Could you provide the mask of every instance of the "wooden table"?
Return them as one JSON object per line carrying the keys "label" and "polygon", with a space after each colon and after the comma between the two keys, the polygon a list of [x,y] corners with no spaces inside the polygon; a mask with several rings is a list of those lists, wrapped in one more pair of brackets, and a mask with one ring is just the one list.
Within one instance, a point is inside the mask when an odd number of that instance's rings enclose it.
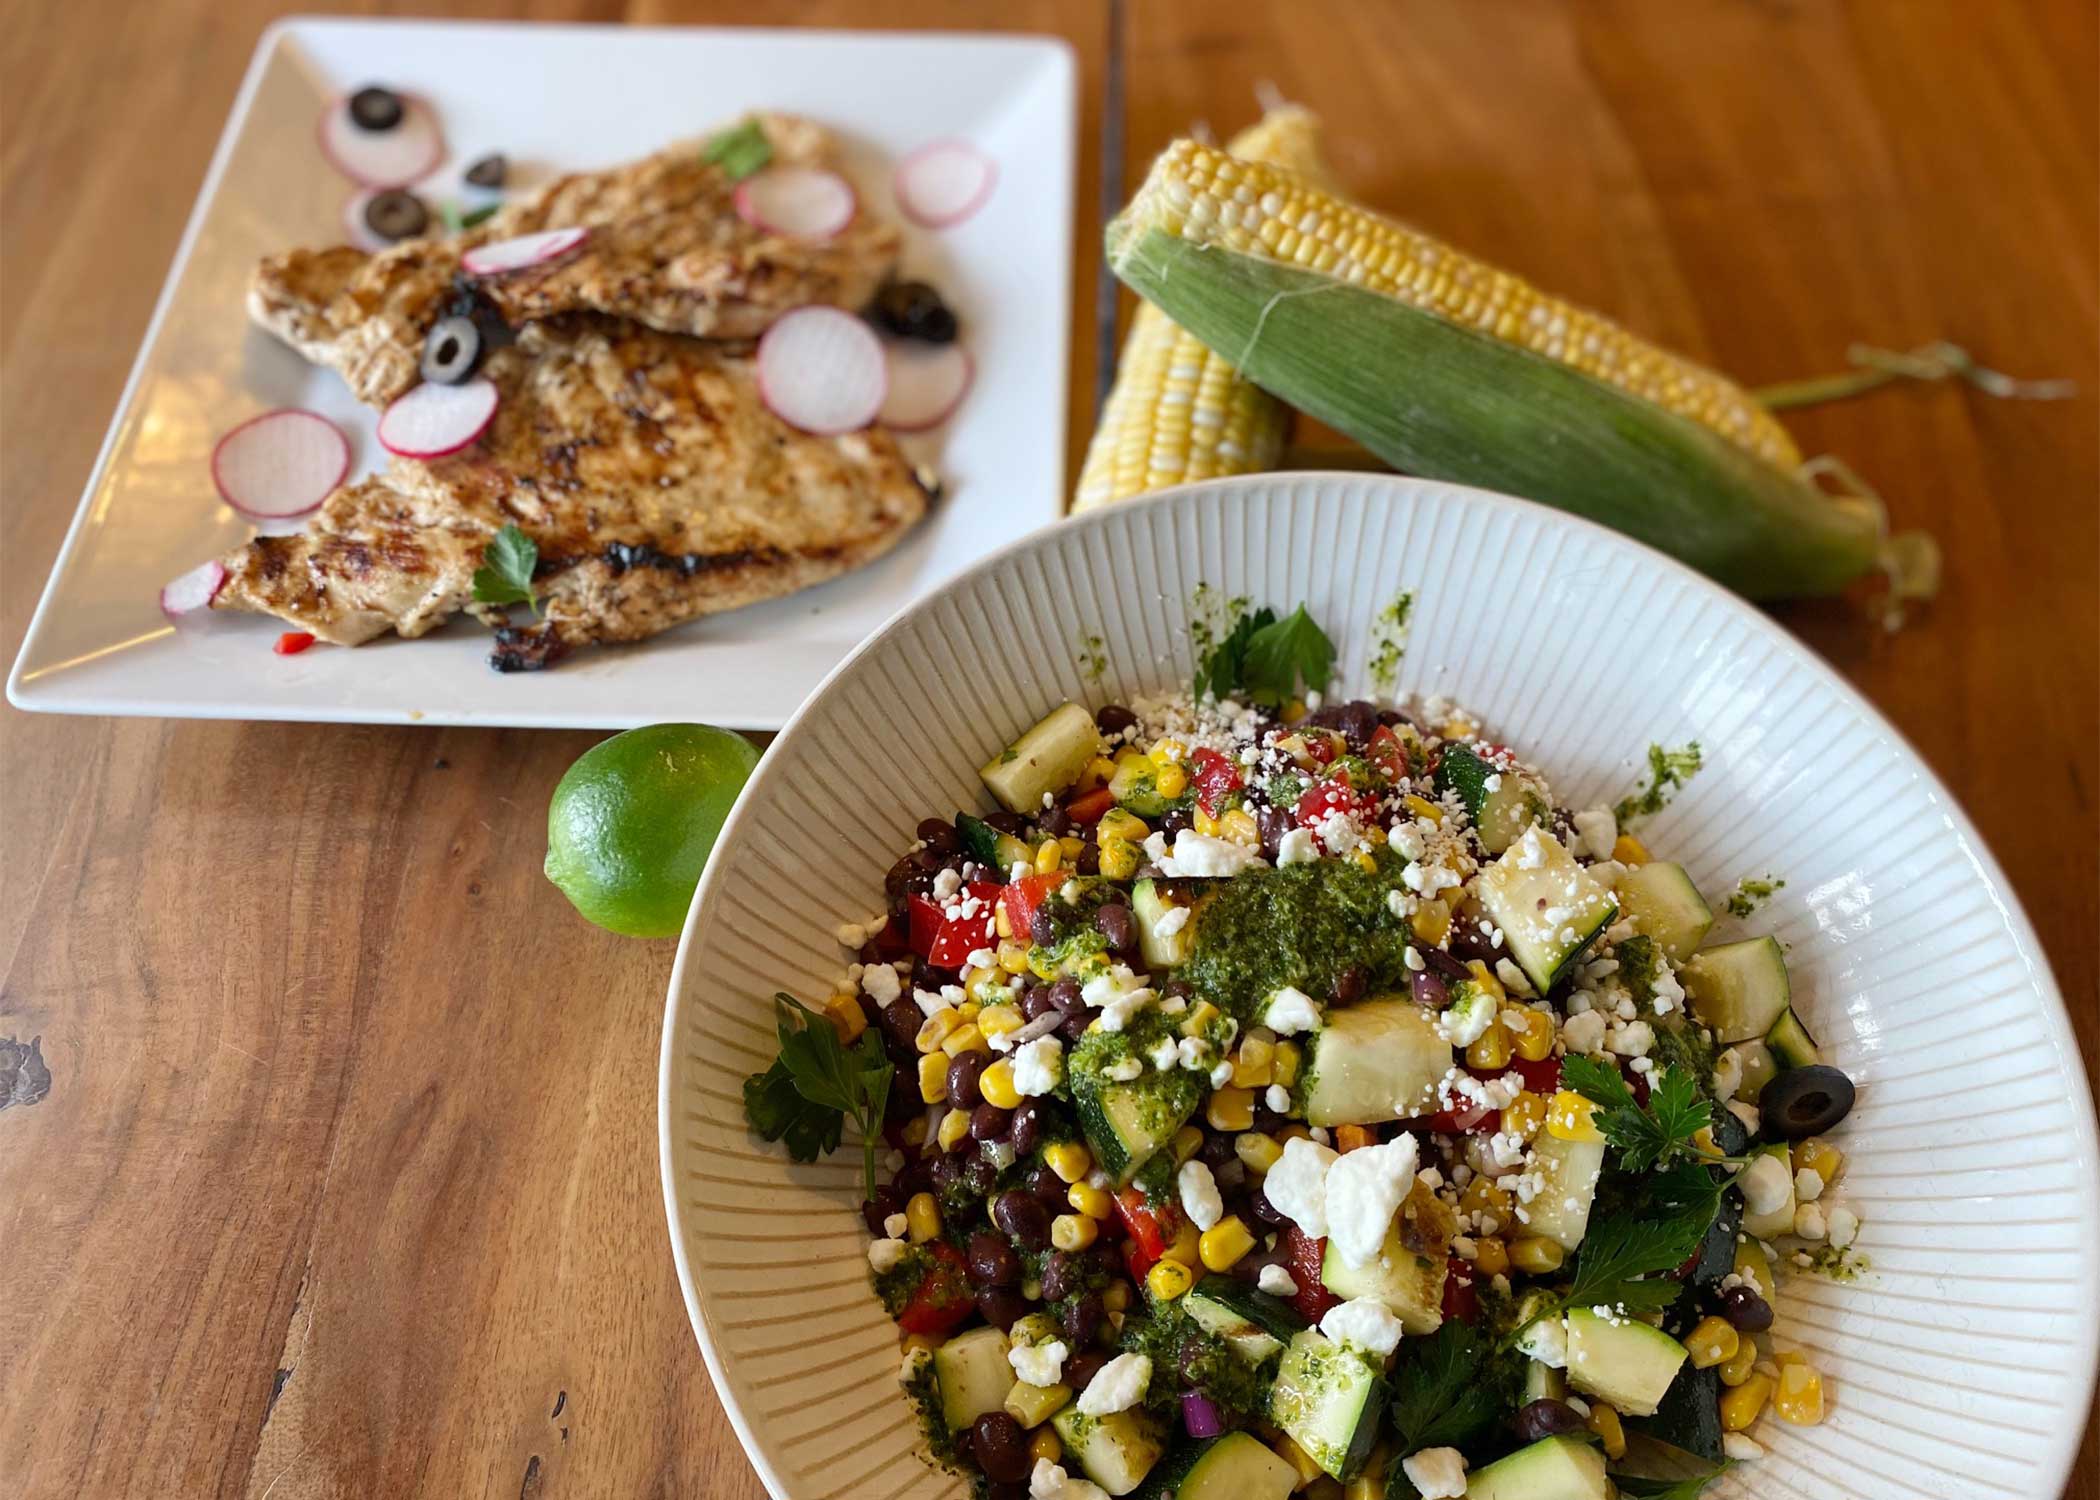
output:
{"label": "wooden table", "polygon": [[[760,1495],[697,1357],[671,1271],[656,1169],[654,1066],[671,943],[622,941],[584,925],[539,874],[546,794],[590,734],[34,719],[0,712],[0,1037],[41,1038],[49,1097],[0,1114],[0,1486],[9,1496]],[[1900,347],[1947,335],[2015,372],[2075,377],[2085,393],[2068,404],[1991,403],[1958,388],[1907,391],[1805,413],[1792,423],[1808,451],[1839,451],[1947,549],[1941,602],[1893,637],[1837,605],[1777,612],[1879,702],[1964,798],[2034,917],[2079,1021],[2090,1067],[2100,1056],[2095,858],[2096,733],[2096,316],[2096,17],[2086,2],[1599,0],[1374,5],[1368,0],[807,1],[767,8],[774,20],[829,25],[1011,26],[1066,36],[1081,62],[1084,131],[1072,455],[1092,412],[1102,141],[1120,77],[1122,183],[1193,120],[1225,132],[1248,119],[1263,80],[1326,112],[1339,173],[1351,190],[1756,383],[1832,369],[1854,338]],[[6,451],[0,644],[11,660],[84,480],[267,4],[252,0],[4,0],[0,310]],[[759,14],[730,2],[531,0],[534,17],[721,22]]]}

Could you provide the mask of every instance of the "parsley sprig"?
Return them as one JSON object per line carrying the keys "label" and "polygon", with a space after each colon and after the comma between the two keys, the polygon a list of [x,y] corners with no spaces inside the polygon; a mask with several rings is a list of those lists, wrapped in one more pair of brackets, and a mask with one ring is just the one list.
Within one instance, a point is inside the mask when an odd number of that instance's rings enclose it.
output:
{"label": "parsley sprig", "polygon": [[1699,1156],[1692,1137],[1713,1125],[1711,1106],[1697,1079],[1681,1067],[1670,1066],[1652,1074],[1647,1109],[1642,1109],[1617,1067],[1573,1053],[1563,1060],[1562,1085],[1598,1105],[1595,1124],[1619,1154],[1619,1165],[1628,1172],[1642,1172]]}
{"label": "parsley sprig", "polygon": [[845,1047],[830,1022],[785,994],[775,994],[779,1055],[767,1071],[747,1077],[742,1090],[747,1120],[764,1140],[785,1142],[792,1160],[810,1162],[838,1147],[845,1120],[850,1118],[863,1134],[865,1195],[872,1199],[876,1190],[875,1171],[892,1070],[875,1030],[864,1031],[855,1047]]}
{"label": "parsley sprig", "polygon": [[706,143],[702,153],[703,161],[721,166],[732,181],[740,181],[756,173],[770,162],[773,154],[770,142],[757,119],[749,119],[717,134]]}
{"label": "parsley sprig", "polygon": [[484,561],[472,576],[473,596],[477,602],[497,605],[526,603],[537,617],[540,605],[532,588],[538,557],[537,545],[514,523],[508,523],[491,538],[484,551]]}
{"label": "parsley sprig", "polygon": [[1194,682],[1195,697],[1233,698],[1277,708],[1299,693],[1301,683],[1305,691],[1323,690],[1332,677],[1337,648],[1302,604],[1290,616],[1279,619],[1274,610],[1266,607],[1240,617],[1226,636],[1199,662]]}
{"label": "parsley sprig", "polygon": [[1404,1341],[1403,1355],[1391,1378],[1390,1414],[1406,1453],[1439,1446],[1464,1446],[1494,1424],[1507,1409],[1507,1395],[1497,1378],[1493,1347],[1483,1342],[1469,1323],[1448,1317],[1434,1336]]}

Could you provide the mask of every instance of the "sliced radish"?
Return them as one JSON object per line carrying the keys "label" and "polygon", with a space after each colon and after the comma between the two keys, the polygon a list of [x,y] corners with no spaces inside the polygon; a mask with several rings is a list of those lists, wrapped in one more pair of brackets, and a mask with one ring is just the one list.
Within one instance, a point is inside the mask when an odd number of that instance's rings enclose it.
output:
{"label": "sliced radish", "polygon": [[766,168],[739,182],[732,199],[739,216],[759,229],[800,239],[825,240],[845,230],[857,211],[857,197],[850,183],[836,172],[805,166],[781,165]]}
{"label": "sliced radish", "polygon": [[464,269],[473,275],[496,275],[515,271],[551,261],[569,253],[582,244],[588,236],[588,228],[570,227],[539,232],[485,244],[464,252],[461,263]]}
{"label": "sliced radish", "polygon": [[328,419],[310,411],[287,408],[264,413],[226,433],[215,447],[211,463],[213,481],[222,498],[244,516],[259,521],[295,518],[316,510],[347,474],[351,447],[341,431]]}
{"label": "sliced radish", "polygon": [[211,560],[183,573],[164,586],[159,595],[160,608],[171,620],[209,606],[228,579],[227,570],[218,560]]}
{"label": "sliced radish", "polygon": [[392,402],[381,415],[377,430],[380,442],[389,452],[406,457],[422,459],[439,457],[459,451],[474,442],[489,427],[499,405],[499,393],[493,382],[483,376],[453,385],[425,381]]}
{"label": "sliced radish", "polygon": [[959,343],[933,344],[900,339],[886,345],[888,393],[877,419],[881,424],[899,431],[917,431],[933,427],[948,419],[967,391],[973,378],[973,362]]}
{"label": "sliced radish", "polygon": [[860,429],[874,421],[886,400],[887,378],[882,343],[864,321],[836,308],[804,305],[781,316],[768,327],[758,344],[757,363],[759,395],[766,406],[790,425],[807,432],[828,436]]}
{"label": "sliced radish", "polygon": [[403,118],[389,130],[375,131],[362,128],[351,118],[346,99],[337,99],[322,115],[318,130],[321,149],[335,167],[362,186],[381,188],[406,186],[434,170],[446,153],[442,133],[433,111],[420,100],[405,97]]}
{"label": "sliced radish", "polygon": [[928,227],[947,227],[961,222],[976,212],[990,196],[997,179],[997,164],[978,148],[957,140],[943,140],[921,148],[905,158],[895,173],[895,192],[901,208],[914,221]]}

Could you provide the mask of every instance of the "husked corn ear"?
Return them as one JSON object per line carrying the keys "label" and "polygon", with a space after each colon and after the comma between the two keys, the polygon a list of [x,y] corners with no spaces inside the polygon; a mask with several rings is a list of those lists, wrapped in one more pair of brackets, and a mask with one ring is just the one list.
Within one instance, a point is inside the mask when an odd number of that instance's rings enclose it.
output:
{"label": "husked corn ear", "polygon": [[[1083,510],[1182,482],[1270,469],[1279,457],[1290,416],[1282,404],[1239,376],[1226,361],[1148,302],[1140,302],[1119,358],[1118,371],[1083,467],[1072,509]],[[1272,162],[1324,180],[1317,117],[1301,106],[1282,105],[1228,143],[1226,150],[1247,160]]]}

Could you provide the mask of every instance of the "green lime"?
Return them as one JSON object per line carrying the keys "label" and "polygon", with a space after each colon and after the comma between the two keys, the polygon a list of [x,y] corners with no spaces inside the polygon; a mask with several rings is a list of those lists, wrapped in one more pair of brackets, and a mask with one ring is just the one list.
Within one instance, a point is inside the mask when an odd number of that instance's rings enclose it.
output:
{"label": "green lime", "polygon": [[545,874],[589,921],[625,936],[670,937],[680,931],[696,886],[722,825],[759,758],[759,750],[737,733],[698,724],[662,724],[629,730],[595,746],[578,758],[556,787],[549,805]]}

